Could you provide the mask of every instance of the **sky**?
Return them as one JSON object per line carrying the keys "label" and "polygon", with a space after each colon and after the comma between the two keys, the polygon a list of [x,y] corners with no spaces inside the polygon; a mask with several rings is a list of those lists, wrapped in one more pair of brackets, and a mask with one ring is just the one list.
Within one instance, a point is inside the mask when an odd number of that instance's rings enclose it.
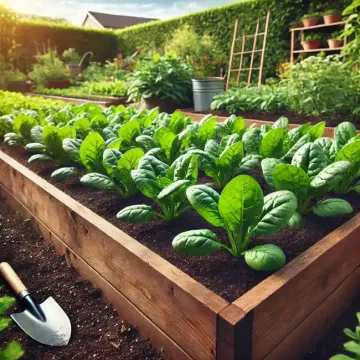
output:
{"label": "sky", "polygon": [[93,11],[116,14],[163,19],[167,19],[201,11],[213,7],[239,2],[239,0],[147,0],[149,1],[141,0],[0,0],[0,3],[4,3],[8,7],[17,12],[45,16],[60,18],[64,18],[76,25],[81,25],[88,10]]}

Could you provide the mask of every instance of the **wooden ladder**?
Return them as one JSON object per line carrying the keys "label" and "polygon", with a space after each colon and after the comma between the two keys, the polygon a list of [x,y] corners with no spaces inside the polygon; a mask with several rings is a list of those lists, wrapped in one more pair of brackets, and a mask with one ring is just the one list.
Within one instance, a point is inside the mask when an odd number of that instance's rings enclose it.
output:
{"label": "wooden ladder", "polygon": [[[245,35],[238,37],[237,33],[238,31],[238,18],[235,22],[233,38],[230,55],[229,66],[227,77],[226,89],[228,89],[230,84],[230,80],[232,72],[237,72],[236,83],[238,85],[241,79],[241,74],[244,70],[249,72],[247,82],[249,86],[251,83],[251,79],[253,71],[255,70],[259,71],[258,86],[259,88],[261,86],[262,80],[265,51],[270,19],[270,12],[268,12],[266,18],[265,28],[264,32],[259,32],[260,24],[260,20],[258,17],[257,21],[255,33],[250,35]],[[251,53],[250,66],[246,68],[243,68],[244,56]],[[261,53],[261,58],[259,67],[254,67],[254,61],[255,53]],[[245,44],[248,39],[253,39],[253,46],[251,51],[245,51]],[[240,54],[239,67],[237,68],[233,67],[233,62],[234,56],[239,56]],[[261,49],[257,49],[257,42],[259,36],[263,36],[263,43]],[[241,50],[239,51],[236,50],[236,46],[240,40],[241,42]]]}

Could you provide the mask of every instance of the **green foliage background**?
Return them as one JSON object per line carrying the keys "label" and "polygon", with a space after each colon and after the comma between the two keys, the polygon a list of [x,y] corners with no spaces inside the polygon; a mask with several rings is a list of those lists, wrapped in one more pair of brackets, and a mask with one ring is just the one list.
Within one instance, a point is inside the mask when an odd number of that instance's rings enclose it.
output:
{"label": "green foliage background", "polygon": [[[25,69],[34,61],[33,56],[36,52],[36,46],[40,47],[48,43],[61,53],[70,47],[75,48],[80,55],[90,50],[94,52],[94,61],[103,61],[114,58],[119,48],[123,51],[125,56],[132,55],[138,46],[143,49],[158,48],[164,47],[174,31],[183,25],[190,25],[198,34],[209,34],[225,55],[229,54],[232,38],[235,19],[239,19],[239,35],[254,33],[256,21],[259,16],[265,18],[267,10],[271,12],[270,28],[267,45],[265,64],[265,77],[273,76],[276,71],[276,65],[289,59],[290,45],[289,26],[302,16],[306,12],[315,10],[321,12],[331,8],[338,8],[342,11],[352,0],[248,0],[231,5],[212,9],[187,16],[164,21],[158,21],[121,30],[93,30],[72,26],[41,21],[28,21],[20,22],[17,26],[15,38],[16,42],[21,45],[19,49],[19,64],[21,69]],[[248,41],[248,46],[252,47],[252,41]]]}

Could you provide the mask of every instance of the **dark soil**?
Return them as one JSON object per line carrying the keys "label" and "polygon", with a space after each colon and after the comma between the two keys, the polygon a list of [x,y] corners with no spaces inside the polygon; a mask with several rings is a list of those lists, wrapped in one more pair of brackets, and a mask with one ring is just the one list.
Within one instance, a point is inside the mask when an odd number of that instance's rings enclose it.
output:
{"label": "dark soil", "polygon": [[[112,223],[189,275],[228,301],[233,301],[270,275],[269,273],[255,271],[248,267],[241,259],[235,258],[225,251],[219,251],[208,257],[194,257],[175,252],[171,246],[172,239],[181,232],[194,229],[210,228],[226,243],[227,235],[222,229],[213,228],[194,211],[187,212],[179,219],[169,223],[158,220],[154,220],[145,224],[126,224],[116,219],[116,214],[125,207],[132,204],[152,203],[149,199],[139,195],[131,199],[122,200],[117,193],[96,190],[83,186],[76,177],[60,183],[56,183],[50,178],[50,174],[57,168],[54,163],[39,163],[27,164],[28,155],[25,151],[19,148],[12,148],[3,145],[1,149],[75,199]],[[305,228],[301,230],[295,230],[287,228],[276,234],[269,237],[259,237],[252,239],[252,246],[270,243],[278,245],[285,251],[289,262],[325,236],[350,219],[353,215],[330,219],[322,219],[312,214],[308,214],[305,218]],[[353,206],[355,215],[360,209],[360,204],[358,195],[346,196]],[[259,173],[255,172],[254,176],[262,186],[266,195],[268,191]],[[199,182],[209,182],[209,178],[200,178]]]}
{"label": "dark soil", "polygon": [[[250,112],[240,112],[235,115],[240,116],[246,119],[252,119],[257,120],[274,122],[283,116],[289,118],[289,123],[294,124],[302,124],[310,122],[310,123],[314,124],[322,121],[326,121],[328,127],[336,127],[340,122],[347,121],[351,121],[345,116],[335,118],[331,118],[324,116],[314,117],[316,116],[310,116],[300,115],[293,112],[287,111],[283,111],[279,113]],[[191,112],[197,114],[207,114],[211,113],[218,116],[224,117],[228,117],[231,115],[225,110],[215,110],[200,112],[195,112],[193,108],[188,108],[181,111],[187,112]],[[360,121],[356,121],[352,120],[357,129],[360,129]]]}
{"label": "dark soil", "polygon": [[344,334],[343,329],[348,328],[355,332],[355,327],[359,325],[357,320],[356,313],[360,311],[360,298],[356,298],[353,302],[352,306],[338,319],[324,336],[320,339],[316,339],[316,341],[320,340],[315,347],[306,355],[301,360],[327,360],[331,357],[337,354],[343,354],[352,355],[344,351],[343,344],[351,340]]}
{"label": "dark soil", "polygon": [[[138,331],[119,318],[118,314],[112,306],[102,299],[100,291],[93,288],[91,284],[80,279],[73,268],[69,267],[64,258],[57,255],[51,245],[45,242],[42,238],[33,228],[30,222],[10,210],[6,203],[0,203],[0,243],[1,261],[9,262],[17,272],[39,302],[46,300],[50,295],[54,298],[69,316],[72,324],[72,336],[68,347],[53,348],[38,343],[30,338],[14,324],[0,334],[0,347],[14,340],[19,341],[25,352],[23,360],[84,360],[88,359],[111,360],[123,359],[128,360],[160,359],[159,355],[151,346],[149,342],[141,338]],[[5,286],[0,292],[0,296],[14,294]],[[23,311],[19,308],[9,310],[9,314],[18,311]]]}

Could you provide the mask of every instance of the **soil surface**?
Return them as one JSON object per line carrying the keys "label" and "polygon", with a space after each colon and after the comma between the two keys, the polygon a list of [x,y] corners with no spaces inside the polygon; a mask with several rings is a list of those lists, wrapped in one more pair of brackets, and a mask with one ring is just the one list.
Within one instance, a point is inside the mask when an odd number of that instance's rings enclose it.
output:
{"label": "soil surface", "polygon": [[351,340],[344,334],[343,329],[348,328],[353,331],[355,331],[355,329],[359,324],[357,320],[356,313],[360,311],[360,297],[354,300],[352,306],[336,321],[325,335],[320,339],[315,339],[319,341],[315,347],[306,355],[301,360],[327,360],[331,357],[337,354],[346,354],[349,356],[353,355],[344,351],[343,344]]}
{"label": "soil surface", "polygon": [[[9,147],[3,144],[0,148],[11,156],[78,201],[109,221],[189,275],[217,294],[229,301],[233,301],[266,278],[271,273],[254,271],[246,265],[243,260],[233,257],[226,251],[219,250],[210,256],[202,257],[194,257],[176,252],[172,249],[171,243],[173,238],[180,233],[188,230],[208,228],[215,232],[223,242],[227,242],[227,237],[225,231],[211,226],[193,210],[186,212],[180,219],[167,223],[160,220],[154,220],[145,224],[127,224],[116,219],[116,214],[125,207],[134,204],[151,204],[151,200],[139,194],[132,198],[124,200],[116,192],[96,190],[85,186],[75,177],[59,183],[54,182],[50,176],[53,171],[58,168],[54,162],[28,163],[29,154],[19,147]],[[322,219],[310,213],[305,216],[305,228],[301,230],[294,230],[287,227],[277,234],[267,237],[257,237],[252,239],[250,247],[268,243],[279,245],[285,252],[289,262],[313,245],[318,241],[351,218],[354,214],[328,219]],[[345,197],[353,206],[355,215],[360,209],[359,194],[353,193]],[[261,185],[266,195],[269,191],[258,169],[253,175]],[[202,183],[209,182],[210,178],[202,177],[198,181]]]}
{"label": "soil surface", "polygon": [[[1,261],[9,262],[18,273],[23,281],[32,292],[34,296],[40,303],[51,296],[55,299],[68,315],[72,324],[72,336],[68,346],[55,348],[40,344],[30,338],[14,324],[0,333],[0,348],[14,339],[20,343],[26,354],[21,359],[28,360],[84,360],[88,359],[111,360],[153,360],[161,358],[148,341],[141,338],[138,331],[119,318],[115,309],[101,297],[101,292],[93,288],[91,284],[80,279],[73,268],[68,266],[64,258],[57,255],[51,245],[44,241],[40,235],[33,228],[30,221],[11,211],[7,204],[2,202],[0,206],[0,243]],[[0,292],[0,296],[13,294],[6,285]],[[14,312],[23,311],[19,307],[10,310],[8,315]],[[5,285],[1,282],[0,278],[0,285]]]}
{"label": "soil surface", "polygon": [[[303,124],[309,122],[313,124],[317,123],[321,121],[326,121],[326,127],[336,127],[340,122],[347,121],[352,121],[357,129],[360,129],[360,121],[350,120],[345,116],[334,118],[330,118],[326,116],[320,116],[318,117],[301,115],[288,111],[283,111],[278,113],[251,112],[241,112],[236,114],[237,116],[241,116],[246,119],[251,119],[265,121],[269,121],[274,122],[283,116],[289,118],[289,123],[294,124]],[[191,112],[197,114],[211,114],[223,117],[228,117],[232,115],[225,110],[212,110],[201,112],[195,112],[193,108],[188,108],[186,109],[182,109],[182,111],[187,112]]]}

